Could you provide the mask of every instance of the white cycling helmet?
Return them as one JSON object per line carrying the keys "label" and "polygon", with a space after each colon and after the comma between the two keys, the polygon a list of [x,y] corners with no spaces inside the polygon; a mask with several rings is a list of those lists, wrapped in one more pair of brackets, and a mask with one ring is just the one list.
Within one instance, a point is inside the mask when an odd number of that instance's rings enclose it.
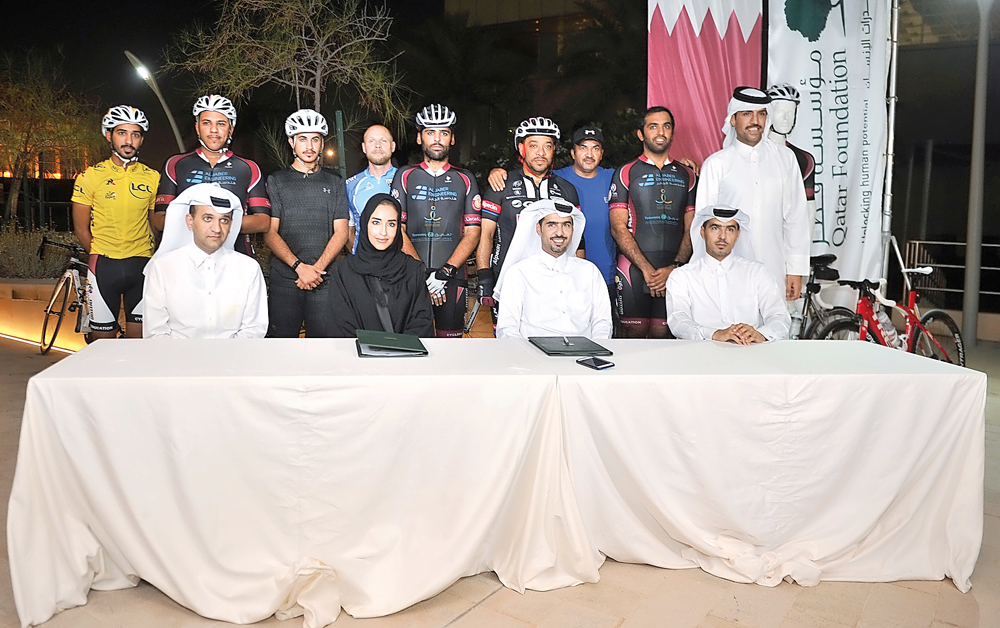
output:
{"label": "white cycling helmet", "polygon": [[207,111],[219,112],[228,118],[232,126],[235,127],[237,116],[236,108],[230,100],[222,96],[221,95],[206,95],[198,98],[193,107],[193,115],[197,119],[202,112]]}
{"label": "white cycling helmet", "polygon": [[457,118],[456,114],[445,105],[437,104],[433,104],[425,107],[416,115],[416,125],[418,129],[431,128],[447,128],[453,126],[456,122]]}
{"label": "white cycling helmet", "polygon": [[319,113],[311,109],[302,109],[290,115],[285,122],[285,132],[288,137],[293,137],[298,134],[303,133],[318,133],[325,137],[329,132],[328,124],[325,118]]}
{"label": "white cycling helmet", "polygon": [[520,123],[514,133],[514,143],[516,149],[529,136],[537,135],[551,137],[557,142],[560,138],[560,129],[552,120],[544,117],[532,117]]}
{"label": "white cycling helmet", "polygon": [[128,105],[119,105],[109,109],[102,120],[102,133],[106,133],[123,124],[134,124],[140,127],[143,132],[147,132],[149,128],[148,120],[142,111]]}
{"label": "white cycling helmet", "polygon": [[783,100],[789,100],[800,104],[800,95],[797,89],[793,86],[786,83],[773,85],[767,90],[767,94],[774,100],[776,99]]}

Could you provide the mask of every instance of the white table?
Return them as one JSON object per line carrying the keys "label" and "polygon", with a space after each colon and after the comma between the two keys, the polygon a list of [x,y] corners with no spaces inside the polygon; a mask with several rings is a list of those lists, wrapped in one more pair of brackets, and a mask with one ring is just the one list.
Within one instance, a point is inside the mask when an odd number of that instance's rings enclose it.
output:
{"label": "white table", "polygon": [[207,617],[243,624],[304,608],[307,626],[322,626],[336,619],[341,607],[356,617],[386,615],[438,594],[461,577],[493,569],[508,588],[544,590],[597,580],[602,559],[586,538],[564,461],[554,375],[523,369],[524,347],[490,340],[428,341],[432,358],[358,359],[352,340],[268,340],[216,341],[100,341],[30,379],[8,518],[8,547],[15,601],[23,625],[43,622],[59,610],[86,603],[88,589],[122,589],[144,579],[181,604]]}
{"label": "white table", "polygon": [[823,580],[874,581],[951,578],[965,592],[980,549],[983,522],[985,375],[869,343],[817,341],[780,342],[749,347],[718,343],[607,341],[617,367],[598,373],[564,361],[556,364],[574,487],[592,540],[603,554],[616,560],[676,568],[698,567],[726,579],[776,586],[785,576],[807,586]]}
{"label": "white table", "polygon": [[85,603],[88,589],[124,588],[143,578],[200,615],[239,623],[304,611],[306,627],[330,623],[342,607],[357,618],[387,614],[434,595],[462,576],[494,569],[507,587],[543,590],[596,580],[603,556],[667,567],[698,567],[733,580],[776,584],[785,574],[806,585],[822,579],[879,580],[952,577],[964,591],[979,551],[982,529],[985,375],[864,343],[788,342],[752,347],[673,341],[608,341],[616,368],[592,372],[565,358],[548,358],[522,341],[429,340],[430,358],[361,359],[346,340],[252,340],[244,341],[100,341],[30,380],[8,519],[8,548],[16,605],[23,624],[38,623],[63,609]]}

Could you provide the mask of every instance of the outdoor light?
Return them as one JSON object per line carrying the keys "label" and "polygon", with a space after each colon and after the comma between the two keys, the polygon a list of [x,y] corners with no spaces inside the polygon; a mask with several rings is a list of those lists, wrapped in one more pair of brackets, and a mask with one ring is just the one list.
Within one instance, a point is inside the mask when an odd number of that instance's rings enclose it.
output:
{"label": "outdoor light", "polygon": [[165,113],[173,131],[179,152],[185,152],[183,141],[176,123],[169,108],[158,87],[155,78],[145,65],[133,54],[125,49],[124,54],[142,79],[152,90],[157,97]]}
{"label": "outdoor light", "polygon": [[334,155],[334,151],[332,149],[328,149],[326,152],[326,153],[328,157],[332,157]]}

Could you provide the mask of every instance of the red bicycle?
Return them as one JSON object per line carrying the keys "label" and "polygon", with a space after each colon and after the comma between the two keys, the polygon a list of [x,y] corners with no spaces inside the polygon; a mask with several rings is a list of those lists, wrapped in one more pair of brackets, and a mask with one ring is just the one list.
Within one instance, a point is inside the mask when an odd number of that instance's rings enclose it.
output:
{"label": "red bicycle", "polygon": [[[955,364],[964,366],[966,361],[964,344],[958,326],[952,317],[943,310],[935,309],[927,312],[921,316],[917,307],[919,295],[909,281],[909,274],[930,274],[934,269],[927,267],[910,269],[902,268],[908,305],[904,306],[883,296],[884,282],[839,280],[838,284],[855,288],[859,293],[855,314],[849,318],[837,318],[821,329],[816,337],[820,339],[849,340],[865,340]],[[899,311],[905,322],[905,331],[901,334],[897,333],[888,316],[881,310],[880,305]],[[898,257],[898,249],[892,241]]]}

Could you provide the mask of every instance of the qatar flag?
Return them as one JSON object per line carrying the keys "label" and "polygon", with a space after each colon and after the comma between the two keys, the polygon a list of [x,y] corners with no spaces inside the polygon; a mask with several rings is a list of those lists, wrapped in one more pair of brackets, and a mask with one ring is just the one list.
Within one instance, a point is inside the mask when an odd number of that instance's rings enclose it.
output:
{"label": "qatar flag", "polygon": [[691,157],[700,164],[707,156],[721,148],[722,126],[733,89],[740,85],[759,86],[761,80],[763,11],[763,0],[649,0],[648,77],[648,106],[660,105],[668,107],[675,116],[674,140],[670,153],[673,158]]}

